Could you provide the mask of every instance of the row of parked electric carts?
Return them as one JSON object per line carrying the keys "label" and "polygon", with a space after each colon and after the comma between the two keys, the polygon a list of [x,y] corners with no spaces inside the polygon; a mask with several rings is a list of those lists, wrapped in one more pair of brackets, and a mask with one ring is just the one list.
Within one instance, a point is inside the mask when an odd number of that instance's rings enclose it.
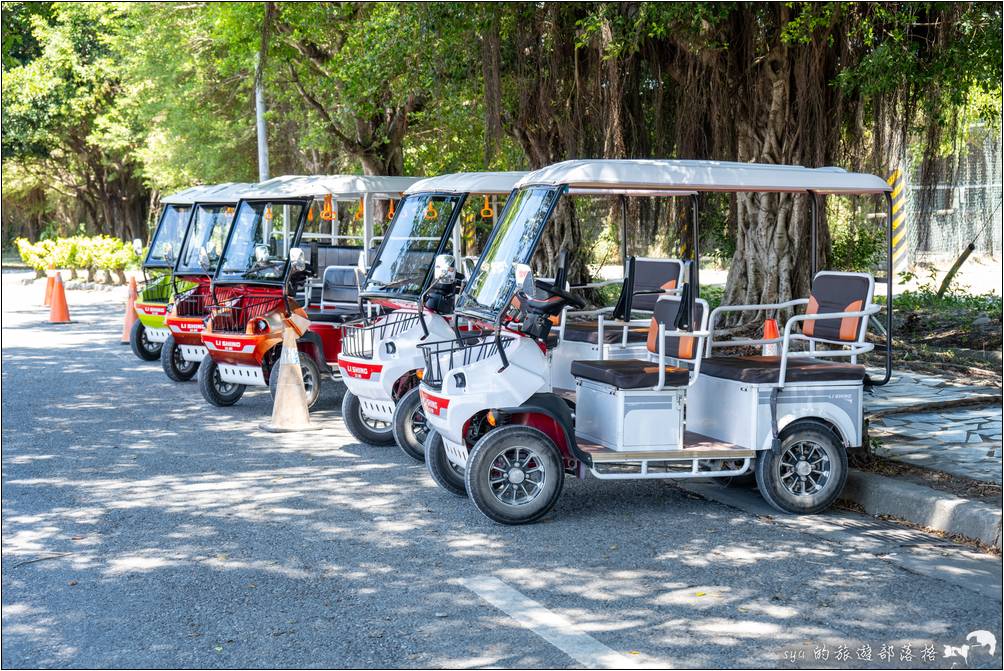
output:
{"label": "row of parked electric carts", "polygon": [[[885,305],[892,305],[891,252],[882,276],[817,269],[818,227],[828,196],[850,197],[887,223],[887,252],[892,249],[890,187],[879,177],[837,169],[699,161],[575,160],[527,173],[459,173],[430,178],[343,176],[286,176],[259,183],[196,187],[167,197],[144,262],[145,283],[138,298],[131,346],[139,358],[160,361],[168,377],[179,382],[196,378],[205,401],[219,408],[237,403],[248,386],[275,386],[284,330],[295,330],[308,405],[317,402],[322,384],[343,383],[342,419],[355,439],[374,446],[394,445],[426,466],[431,479],[450,494],[469,497],[479,512],[502,524],[537,521],[557,503],[566,476],[619,480],[715,478],[725,483],[754,480],[765,501],[785,513],[822,512],[838,498],[847,478],[848,451],[863,445],[862,395],[867,387],[887,383],[891,368],[891,314],[875,301],[876,278],[885,285]],[[785,238],[812,281],[809,296],[779,304],[710,306],[700,294],[700,196],[709,193],[747,194],[765,207],[776,194],[793,194],[809,221],[809,240]],[[560,225],[578,198],[605,199],[604,219],[619,221],[624,270],[618,300],[611,306],[587,306],[581,293],[599,285],[571,286],[563,249],[544,259],[546,227]],[[630,257],[625,226],[634,199],[674,199],[673,212],[689,211],[687,258]],[[724,328],[737,311],[786,316],[777,338],[736,339]],[[866,338],[870,323],[885,337],[885,375],[870,377],[858,358],[874,348]],[[535,279],[531,267],[551,268],[553,277]],[[767,345],[775,354],[744,355]]]}

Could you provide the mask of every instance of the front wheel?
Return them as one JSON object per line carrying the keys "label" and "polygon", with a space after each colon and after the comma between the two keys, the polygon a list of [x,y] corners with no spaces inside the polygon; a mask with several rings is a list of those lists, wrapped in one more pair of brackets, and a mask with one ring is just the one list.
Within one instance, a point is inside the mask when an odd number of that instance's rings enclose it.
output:
{"label": "front wheel", "polygon": [[533,522],[544,516],[555,504],[563,488],[564,472],[561,454],[551,439],[537,429],[520,425],[508,425],[491,430],[477,442],[468,458],[465,479],[466,488],[473,503],[482,514],[499,523],[513,525]]}
{"label": "front wheel", "polygon": [[221,379],[217,362],[207,355],[199,366],[198,377],[200,391],[207,402],[218,407],[224,407],[233,405],[241,398],[246,389],[246,385],[226,382]]}
{"label": "front wheel", "polygon": [[785,513],[802,514],[812,514],[820,512],[832,505],[844,488],[848,470],[847,454],[832,433],[814,424],[800,426],[796,425],[786,429],[778,454],[771,450],[765,450],[758,453],[755,472],[758,489],[765,500],[775,508]]}
{"label": "front wheel", "polygon": [[392,427],[389,423],[368,417],[364,414],[358,397],[350,391],[345,390],[342,401],[342,414],[343,420],[350,433],[358,440],[363,443],[375,446],[388,446],[395,443]]}
{"label": "front wheel", "polygon": [[425,442],[430,430],[422,405],[418,386],[407,392],[400,398],[395,407],[392,424],[395,442],[407,455],[419,462],[425,461]]}
{"label": "front wheel", "polygon": [[171,380],[179,382],[188,381],[192,379],[197,373],[199,366],[199,362],[194,362],[184,359],[180,348],[175,341],[173,335],[169,335],[167,339],[163,344],[160,355],[160,359],[165,373]]}
{"label": "front wheel", "polygon": [[[312,356],[300,351],[298,355],[308,408],[312,408],[320,397],[321,381],[320,368]],[[274,402],[278,389],[278,383],[280,376],[280,368],[279,357],[277,357],[277,363],[273,365],[269,373],[269,386],[271,395]]]}
{"label": "front wheel", "polygon": [[467,492],[465,482],[464,469],[455,465],[447,456],[443,439],[434,429],[429,429],[424,445],[424,460],[428,471],[434,482],[448,492],[457,496],[466,496]]}
{"label": "front wheel", "polygon": [[142,322],[137,319],[134,323],[130,332],[130,345],[133,352],[137,357],[145,361],[155,361],[160,357],[162,349],[162,343],[153,342],[148,339],[145,327]]}

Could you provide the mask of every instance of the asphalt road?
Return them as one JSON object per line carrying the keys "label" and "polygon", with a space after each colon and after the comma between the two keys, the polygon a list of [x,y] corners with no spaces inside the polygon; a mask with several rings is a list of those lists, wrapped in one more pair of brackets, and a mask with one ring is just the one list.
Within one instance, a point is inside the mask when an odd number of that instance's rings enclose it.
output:
{"label": "asphalt road", "polygon": [[[509,529],[484,520],[467,501],[439,491],[423,470],[397,449],[356,444],[340,422],[338,391],[330,384],[313,418],[324,430],[280,437],[256,429],[271,411],[268,392],[255,390],[230,410],[208,407],[194,383],[172,384],[156,363],[142,363],[119,343],[124,293],[69,292],[72,325],[47,325],[39,285],[23,286],[15,275],[4,272],[2,301],[3,667],[470,667],[474,666],[877,667],[1001,667],[1001,601],[985,591],[986,579],[999,580],[1001,562],[936,538],[846,512],[797,521],[764,514],[755,492],[731,492],[719,503],[715,487],[684,489],[668,482],[569,481],[556,509],[541,524]],[[960,656],[968,632],[986,629],[999,641],[993,656],[974,643]]]}

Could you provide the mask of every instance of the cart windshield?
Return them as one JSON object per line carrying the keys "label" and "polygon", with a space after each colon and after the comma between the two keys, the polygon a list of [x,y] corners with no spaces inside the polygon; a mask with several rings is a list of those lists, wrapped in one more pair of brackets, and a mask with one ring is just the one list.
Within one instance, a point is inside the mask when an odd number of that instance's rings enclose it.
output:
{"label": "cart windshield", "polygon": [[234,212],[233,205],[209,205],[197,204],[192,215],[191,229],[183,244],[175,271],[180,274],[205,274],[210,275],[214,273],[224,246]]}
{"label": "cart windshield", "polygon": [[560,188],[548,187],[527,187],[517,191],[505,208],[501,220],[493,231],[465,289],[457,304],[457,311],[471,312],[493,320],[509,301],[516,286],[513,263],[528,263],[538,242],[542,230],[561,192]]}
{"label": "cart windshield", "polygon": [[369,271],[364,288],[365,293],[400,296],[418,296],[423,290],[434,260],[451,228],[450,224],[463,199],[461,195],[416,194],[407,197],[399,203],[396,215],[384,237],[384,241]]}
{"label": "cart windshield", "polygon": [[301,202],[242,201],[233,219],[232,230],[223,252],[216,276],[217,280],[235,282],[260,282],[272,283],[285,281],[290,241],[295,239],[305,204]]}
{"label": "cart windshield", "polygon": [[191,206],[169,204],[164,206],[145,261],[143,266],[150,267],[170,267],[174,265],[185,231]]}

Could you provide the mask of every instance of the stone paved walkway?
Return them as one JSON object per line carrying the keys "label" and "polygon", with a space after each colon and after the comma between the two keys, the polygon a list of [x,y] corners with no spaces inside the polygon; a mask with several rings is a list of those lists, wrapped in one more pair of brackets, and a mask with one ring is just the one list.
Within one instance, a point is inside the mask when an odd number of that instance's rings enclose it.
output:
{"label": "stone paved walkway", "polygon": [[[873,419],[870,424],[870,436],[877,441],[876,454],[898,461],[1002,485],[1002,405],[998,402],[979,406],[959,407],[927,412],[892,414]],[[865,414],[922,404],[988,395],[1001,395],[1000,387],[981,385],[964,385],[931,375],[896,372],[888,385],[877,388],[865,397]]]}

